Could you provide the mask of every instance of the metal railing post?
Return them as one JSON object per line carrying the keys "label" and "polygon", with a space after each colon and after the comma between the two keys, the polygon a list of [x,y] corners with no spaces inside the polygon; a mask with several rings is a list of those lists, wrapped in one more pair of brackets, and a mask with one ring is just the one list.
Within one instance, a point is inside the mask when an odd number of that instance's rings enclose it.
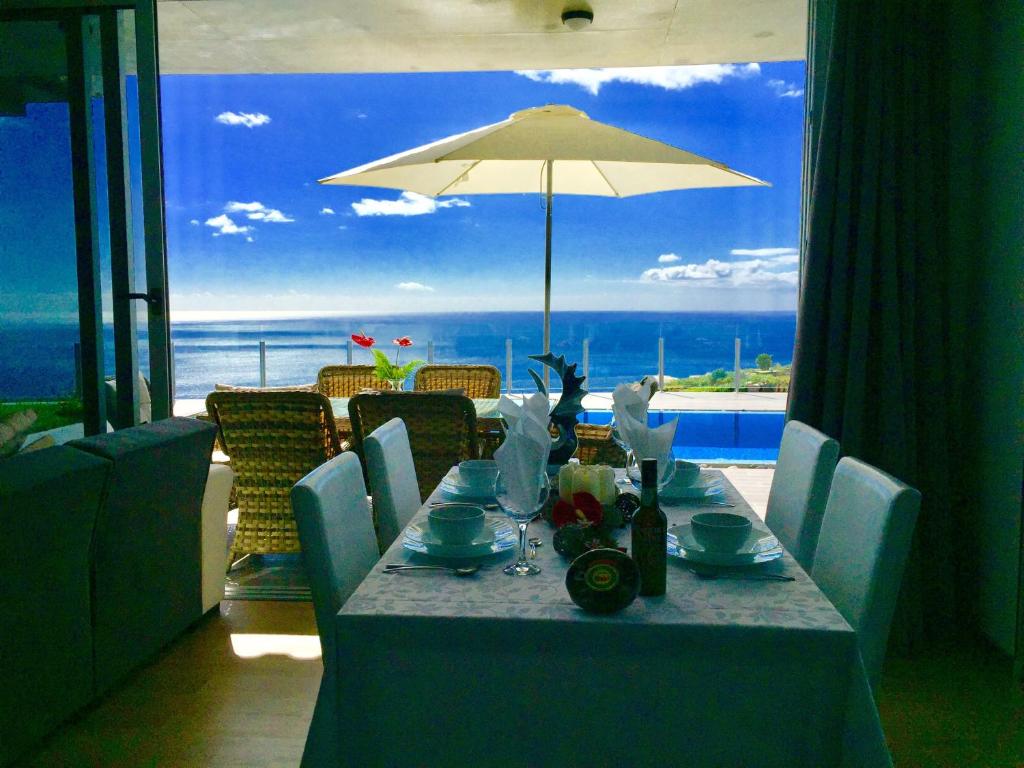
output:
{"label": "metal railing post", "polygon": [[505,376],[507,393],[511,395],[513,390],[512,379],[512,339],[507,337],[505,341],[506,355],[506,372]]}
{"label": "metal railing post", "polygon": [[589,339],[585,338],[582,342],[582,374],[585,379],[589,376]]}
{"label": "metal railing post", "polygon": [[734,393],[738,393],[741,381],[741,339],[737,336],[734,342]]}
{"label": "metal railing post", "polygon": [[353,342],[350,338],[347,342],[347,354],[346,358],[348,366],[353,364]]}
{"label": "metal railing post", "polygon": [[434,343],[431,339],[427,343],[427,364],[434,364]]}
{"label": "metal railing post", "polygon": [[259,343],[259,386],[263,387],[267,387],[266,364],[266,342],[262,340]]}
{"label": "metal railing post", "polygon": [[659,391],[664,391],[664,338],[659,336],[658,343],[658,385]]}

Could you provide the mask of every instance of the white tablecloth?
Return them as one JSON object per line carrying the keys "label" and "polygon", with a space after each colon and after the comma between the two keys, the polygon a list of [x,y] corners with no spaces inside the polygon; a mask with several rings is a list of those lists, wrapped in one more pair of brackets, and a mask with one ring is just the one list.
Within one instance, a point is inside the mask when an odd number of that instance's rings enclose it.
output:
{"label": "white tablecloth", "polygon": [[[702,580],[670,557],[666,596],[638,599],[621,613],[603,617],[586,614],[572,603],[564,586],[567,564],[551,547],[552,529],[536,521],[530,531],[546,540],[539,553],[540,576],[513,578],[500,572],[507,555],[470,579],[438,574],[382,574],[383,564],[419,559],[396,542],[337,615],[337,663],[327,665],[320,703],[321,727],[313,731],[313,752],[332,754],[324,764],[360,766],[787,766],[887,766],[891,763],[851,628],[790,556],[762,568],[795,576],[796,582]],[[662,504],[672,525],[707,507]],[[723,478],[735,511],[757,519],[733,487]]]}

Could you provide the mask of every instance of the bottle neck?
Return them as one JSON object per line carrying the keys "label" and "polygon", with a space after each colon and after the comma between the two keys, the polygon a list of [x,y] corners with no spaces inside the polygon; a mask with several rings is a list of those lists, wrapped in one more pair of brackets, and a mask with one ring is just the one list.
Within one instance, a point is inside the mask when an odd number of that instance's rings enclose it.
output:
{"label": "bottle neck", "polygon": [[657,488],[656,484],[651,486],[643,486],[641,492],[640,503],[641,507],[657,507]]}

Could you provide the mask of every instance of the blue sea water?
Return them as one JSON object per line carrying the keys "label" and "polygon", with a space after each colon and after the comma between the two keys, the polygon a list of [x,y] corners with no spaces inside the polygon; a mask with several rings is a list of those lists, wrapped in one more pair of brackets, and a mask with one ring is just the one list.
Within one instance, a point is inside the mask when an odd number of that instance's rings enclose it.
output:
{"label": "blue sea water", "polygon": [[[511,338],[513,355],[512,382],[514,390],[533,390],[527,367],[540,368],[526,357],[542,350],[541,314],[525,312],[377,315],[253,321],[172,322],[176,398],[202,398],[218,383],[255,386],[259,380],[259,341],[267,342],[267,384],[278,385],[313,382],[320,367],[345,362],[348,335],[360,331],[376,338],[378,347],[393,355],[392,338],[409,335],[415,347],[402,350],[402,359],[427,358],[427,341],[433,341],[434,361],[497,365],[505,379],[505,343]],[[552,317],[552,349],[572,362],[581,362],[583,339],[589,339],[589,378],[586,386],[592,391],[608,391],[621,381],[632,381],[658,370],[658,337],[665,338],[665,373],[679,377],[733,367],[734,338],[741,338],[741,363],[749,368],[758,354],[767,352],[780,364],[791,361],[795,331],[795,313],[555,312]],[[73,391],[76,326],[17,323],[0,326],[0,398],[59,396]],[[113,374],[112,331],[106,328],[106,369]],[[140,323],[140,359],[144,369],[147,363],[145,327]],[[369,352],[356,347],[354,363],[372,362]]]}

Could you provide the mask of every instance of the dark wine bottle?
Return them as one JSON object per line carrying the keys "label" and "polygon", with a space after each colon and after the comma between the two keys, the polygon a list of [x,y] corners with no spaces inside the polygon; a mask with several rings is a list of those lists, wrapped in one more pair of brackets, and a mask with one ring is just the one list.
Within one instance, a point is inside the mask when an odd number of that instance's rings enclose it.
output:
{"label": "dark wine bottle", "polygon": [[639,508],[632,518],[631,542],[632,556],[637,565],[640,575],[640,595],[645,596],[663,595],[666,590],[667,544],[667,518],[658,505],[657,491],[658,468],[656,459],[643,459],[641,466],[641,498]]}

